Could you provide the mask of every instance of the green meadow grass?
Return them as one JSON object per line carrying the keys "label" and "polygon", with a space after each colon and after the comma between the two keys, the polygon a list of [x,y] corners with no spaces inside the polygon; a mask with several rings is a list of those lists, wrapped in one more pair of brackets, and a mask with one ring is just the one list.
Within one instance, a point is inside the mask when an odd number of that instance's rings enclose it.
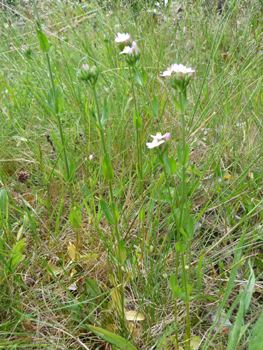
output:
{"label": "green meadow grass", "polygon": [[[167,187],[162,175],[162,168],[155,158],[157,149],[149,150],[146,146],[151,134],[171,132],[167,152],[177,161],[177,144],[182,142],[182,122],[174,104],[172,87],[159,75],[173,63],[182,63],[195,69],[188,88],[188,106],[184,117],[187,142],[190,147],[189,166],[186,170],[186,183],[189,212],[194,219],[195,231],[188,249],[187,274],[191,282],[190,321],[193,349],[262,349],[260,335],[263,279],[262,178],[263,124],[262,3],[257,0],[236,0],[219,15],[215,8],[202,6],[203,1],[179,1],[155,14],[152,7],[140,2],[140,9],[117,2],[73,2],[42,1],[36,5],[42,31],[51,44],[48,55],[41,51],[36,31],[38,23],[33,3],[8,4],[1,10],[0,69],[0,290],[0,349],[177,349],[174,335],[178,334],[180,349],[186,349],[186,305],[181,296],[177,299],[177,327],[175,322],[173,293],[169,282],[176,269],[177,255],[173,211],[167,199]],[[118,32],[131,34],[141,52],[139,72],[146,71],[145,88],[131,77],[132,72],[114,41]],[[106,181],[103,170],[103,149],[94,121],[98,108],[102,111],[106,100],[109,119],[102,132],[114,173],[113,181]],[[91,88],[76,77],[83,63],[97,66],[100,71],[96,87],[98,107]],[[119,215],[118,225],[109,224],[101,202],[115,202]],[[60,86],[62,94],[59,114],[52,111],[52,78],[55,87]],[[118,265],[116,231],[124,242],[124,262]],[[122,312],[134,310],[144,316],[143,320],[134,322],[126,320]],[[104,337],[92,332],[91,325],[113,332],[113,340]],[[136,168],[138,162],[151,170],[140,180]],[[134,114],[137,109],[142,122],[139,135],[134,125]],[[158,104],[157,118],[151,110],[155,100]],[[180,263],[177,277],[181,286],[182,268]],[[142,206],[145,210],[145,218],[141,220],[140,213]],[[182,182],[177,178],[173,183],[180,187]],[[118,346],[115,335],[122,337]],[[51,79],[47,56],[53,73]],[[31,51],[22,50],[24,43]],[[112,197],[108,190],[112,183]]]}

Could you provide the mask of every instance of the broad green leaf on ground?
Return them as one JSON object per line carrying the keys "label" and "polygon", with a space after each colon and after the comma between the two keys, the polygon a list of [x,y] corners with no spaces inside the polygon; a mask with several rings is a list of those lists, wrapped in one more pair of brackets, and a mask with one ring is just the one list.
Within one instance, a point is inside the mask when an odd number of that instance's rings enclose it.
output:
{"label": "broad green leaf on ground", "polygon": [[120,349],[125,350],[136,350],[138,349],[134,346],[128,341],[122,337],[115,334],[111,332],[101,328],[89,325],[87,328],[98,336],[100,337],[109,343],[116,346]]}

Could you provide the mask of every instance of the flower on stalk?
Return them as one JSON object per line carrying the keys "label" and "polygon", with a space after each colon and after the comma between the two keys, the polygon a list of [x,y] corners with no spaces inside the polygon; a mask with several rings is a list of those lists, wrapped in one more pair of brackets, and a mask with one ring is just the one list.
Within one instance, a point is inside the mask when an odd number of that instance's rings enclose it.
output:
{"label": "flower on stalk", "polygon": [[119,44],[125,44],[126,46],[130,44],[131,37],[130,34],[126,33],[127,34],[123,33],[118,33],[115,39],[115,42]]}
{"label": "flower on stalk", "polygon": [[[146,143],[146,145],[149,149],[157,147],[165,142],[165,141],[166,140],[169,141],[171,136],[170,133],[167,133],[163,135],[160,134],[162,133],[158,133],[155,135],[150,135],[153,139],[151,143]],[[166,139],[164,140],[162,139]]]}
{"label": "flower on stalk", "polygon": [[183,64],[172,64],[170,68],[162,73],[160,76],[165,77],[169,77],[169,81],[171,86],[176,90],[178,89],[181,92],[185,92],[186,88],[190,81],[191,76],[195,71],[194,69],[185,67]]}
{"label": "flower on stalk", "polygon": [[126,60],[129,65],[134,66],[138,65],[140,58],[140,51],[135,41],[133,41],[132,46],[127,46],[119,53],[122,54],[126,54]]}
{"label": "flower on stalk", "polygon": [[97,67],[95,66],[91,67],[87,64],[83,64],[81,68],[77,73],[77,77],[82,80],[86,83],[93,87],[94,87],[97,81],[99,75],[99,71]]}

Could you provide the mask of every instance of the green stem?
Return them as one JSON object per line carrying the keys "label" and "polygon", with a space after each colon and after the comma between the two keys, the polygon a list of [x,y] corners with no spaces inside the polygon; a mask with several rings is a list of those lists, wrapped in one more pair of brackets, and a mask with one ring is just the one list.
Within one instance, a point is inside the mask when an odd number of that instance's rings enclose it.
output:
{"label": "green stem", "polygon": [[[63,148],[64,158],[65,163],[66,167],[67,174],[68,176],[68,181],[70,178],[70,173],[67,156],[66,151],[65,142],[62,127],[60,118],[58,113],[55,113],[57,120],[59,128],[60,136]],[[48,64],[48,68],[52,86],[53,94],[53,98],[54,104],[55,106],[55,93],[56,91],[53,77],[51,65],[49,55],[50,54],[46,53],[46,56]],[[74,202],[73,195],[71,185],[69,184],[70,193],[72,205]]]}
{"label": "green stem", "polygon": [[[135,93],[133,79],[131,68],[129,65],[130,82],[131,81],[133,97],[135,107],[136,117],[136,127],[135,125],[136,130],[136,134],[137,150],[137,157],[138,167],[141,174],[142,176],[142,153],[140,143],[139,144],[140,139],[140,135],[139,131],[137,127],[137,118],[139,114],[138,113],[136,98]],[[142,178],[140,181],[140,187],[142,199],[143,202],[143,187]]]}
{"label": "green stem", "polygon": [[100,117],[100,113],[98,101],[95,87],[92,88],[95,102],[97,113],[97,123],[99,126],[99,133],[102,144],[102,149],[103,147],[104,154],[106,154],[106,149],[104,136],[103,129],[101,123]]}
{"label": "green stem", "polygon": [[113,203],[113,198],[114,200],[113,194],[112,185],[112,181],[109,181],[109,185],[110,195],[110,203]]}
{"label": "green stem", "polygon": [[141,248],[142,260],[143,262],[144,255],[145,239],[145,235],[144,222],[140,223],[142,224],[142,243]]}
{"label": "green stem", "polygon": [[177,298],[175,298],[174,303],[174,307],[175,323],[175,332],[176,346],[178,350],[179,348],[178,333],[178,329],[177,314]]}
{"label": "green stem", "polygon": [[187,345],[187,349],[190,350],[190,340],[191,336],[190,321],[190,312],[189,301],[189,297],[187,287],[187,278],[185,266],[184,256],[182,253],[181,257],[182,265],[184,280],[184,285],[186,304],[186,315],[187,319],[186,330],[187,339],[186,343]]}

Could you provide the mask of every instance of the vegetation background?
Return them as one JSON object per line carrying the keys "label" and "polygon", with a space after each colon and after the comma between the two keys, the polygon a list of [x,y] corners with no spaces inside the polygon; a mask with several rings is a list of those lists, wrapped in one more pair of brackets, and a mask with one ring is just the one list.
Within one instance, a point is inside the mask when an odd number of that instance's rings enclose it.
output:
{"label": "vegetation background", "polygon": [[[182,122],[174,104],[172,87],[159,74],[173,63],[182,63],[195,69],[188,88],[188,106],[184,117],[187,143],[191,146],[186,177],[188,210],[194,220],[194,233],[189,246],[187,269],[191,283],[190,303],[191,349],[263,349],[262,326],[263,251],[262,204],[262,153],[263,149],[262,110],[262,47],[263,29],[262,0],[231,0],[219,8],[217,2],[192,1],[188,0],[166,2],[140,1],[35,1],[5,1],[0,2],[1,33],[0,46],[0,270],[0,349],[186,349],[185,336],[187,322],[184,295],[177,298],[177,324],[174,312],[175,299],[169,278],[176,270],[176,239],[171,204],[166,192],[180,187],[181,177],[167,189],[155,150],[148,150],[145,144],[155,132],[172,133],[166,152],[178,162],[177,143],[182,141]],[[141,51],[138,71],[144,79],[144,84],[129,67],[114,41],[118,33],[129,33]],[[98,113],[97,106],[109,117],[102,130],[115,178],[108,181],[103,170],[103,151],[94,118]],[[96,86],[98,106],[92,90],[76,77],[83,63],[98,67],[100,72]],[[110,203],[109,182],[118,215],[118,231],[124,246],[117,245],[115,231],[104,203]],[[139,179],[137,163],[138,148],[147,174]],[[50,44],[48,52],[42,50],[37,30],[44,34]],[[136,129],[134,122],[135,109],[140,117],[141,125]],[[95,326],[112,333],[93,333],[91,326]],[[177,279],[183,280],[180,264]],[[143,206],[146,217],[139,216]],[[55,88],[59,85],[61,90],[52,90],[52,81]],[[57,108],[51,103],[59,100]]]}

